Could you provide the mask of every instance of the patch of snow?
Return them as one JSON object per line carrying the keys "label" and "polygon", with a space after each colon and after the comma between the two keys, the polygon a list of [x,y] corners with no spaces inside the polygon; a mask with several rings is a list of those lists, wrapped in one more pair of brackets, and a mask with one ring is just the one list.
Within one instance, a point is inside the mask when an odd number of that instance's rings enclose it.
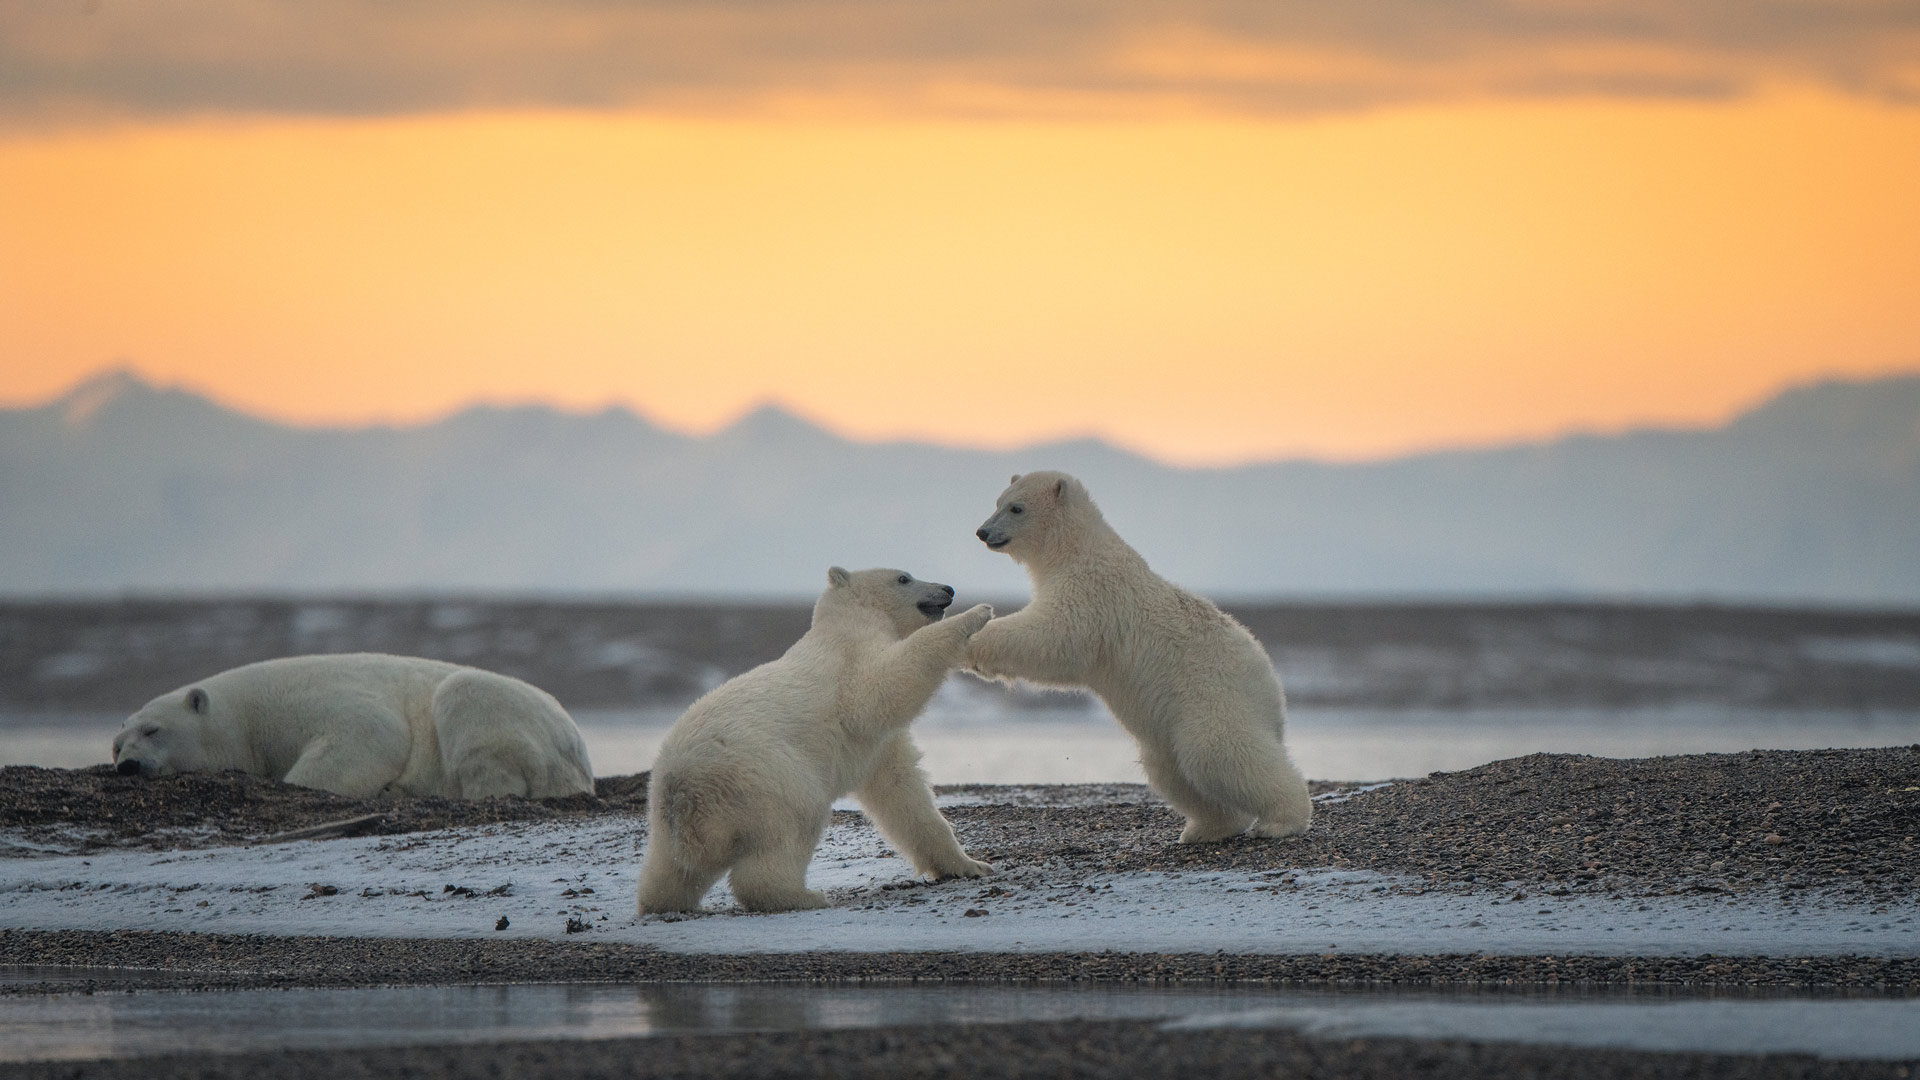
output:
{"label": "patch of snow", "polygon": [[1355,796],[1389,787],[1395,781],[1382,781],[1371,783],[1361,784],[1332,791],[1328,791],[1311,797],[1313,801],[1324,805],[1343,802]]}
{"label": "patch of snow", "polygon": [[768,915],[740,914],[724,885],[708,896],[709,915],[634,917],[636,824],[616,821],[506,824],[408,835],[171,852],[112,852],[0,862],[0,927],[483,938],[503,915],[511,922],[503,937],[564,938],[569,918],[586,922],[591,938],[702,953],[915,950],[1302,953],[1695,955],[1920,955],[1915,903],[1872,908],[1820,895],[1780,898],[1706,895],[1620,899],[1574,896],[1511,902],[1504,893],[1424,893],[1418,880],[1357,871],[1309,871],[1092,874],[1076,877],[1010,865],[990,879],[919,884],[865,822],[835,822],[812,864],[808,882],[829,892],[831,909]]}

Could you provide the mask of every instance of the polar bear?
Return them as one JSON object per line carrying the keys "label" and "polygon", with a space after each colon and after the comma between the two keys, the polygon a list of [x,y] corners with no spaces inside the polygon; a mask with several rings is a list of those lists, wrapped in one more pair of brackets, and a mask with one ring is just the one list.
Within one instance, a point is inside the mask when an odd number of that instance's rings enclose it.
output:
{"label": "polar bear", "polygon": [[578,727],[553,697],[522,681],[490,672],[429,659],[364,653],[302,656],[264,661],[231,669],[154,699],[129,718],[113,742],[114,763],[121,774],[155,775],[233,769],[349,796],[428,795],[472,799],[504,794],[541,798],[593,792],[593,774]]}
{"label": "polar bear", "polygon": [[1267,654],[1247,629],[1210,603],[1163,580],[1106,522],[1082,483],[1065,473],[1046,471],[1014,476],[976,536],[992,550],[1008,554],[1025,568],[1033,584],[1033,600],[1024,610],[993,621],[970,640],[968,666],[983,677],[1093,690],[1138,743],[1148,781],[1187,821],[1179,840],[1187,844],[1217,841],[1251,829],[1260,837],[1285,837],[1305,832],[1312,814],[1308,788],[1283,746],[1284,698]]}
{"label": "polar bear", "polygon": [[967,856],[936,806],[907,727],[965,655],[967,639],[992,618],[987,604],[943,620],[954,590],[890,568],[849,572],[835,566],[814,609],[811,627],[783,656],[736,677],[699,699],[679,718],[657,754],[649,790],[649,841],[640,875],[637,909],[642,914],[696,910],[707,890],[726,872],[736,898],[749,911],[775,911],[823,907],[825,896],[805,886],[806,869],[825,829],[833,800],[853,792],[884,838],[910,860],[916,872],[935,877],[978,877],[992,868]]}

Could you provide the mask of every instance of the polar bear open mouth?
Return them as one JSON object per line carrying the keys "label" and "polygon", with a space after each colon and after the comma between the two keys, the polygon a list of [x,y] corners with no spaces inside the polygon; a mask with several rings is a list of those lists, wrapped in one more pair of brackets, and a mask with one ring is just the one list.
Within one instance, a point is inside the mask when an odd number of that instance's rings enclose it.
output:
{"label": "polar bear open mouth", "polygon": [[916,605],[917,609],[931,621],[940,621],[944,616],[944,612],[953,602],[952,597],[941,597],[943,598],[926,600]]}

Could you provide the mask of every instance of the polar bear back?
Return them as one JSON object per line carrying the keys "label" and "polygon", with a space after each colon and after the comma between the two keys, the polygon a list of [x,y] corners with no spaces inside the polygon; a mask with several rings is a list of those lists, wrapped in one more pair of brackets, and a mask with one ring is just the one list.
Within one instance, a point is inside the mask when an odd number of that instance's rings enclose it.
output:
{"label": "polar bear back", "polygon": [[1284,724],[1284,698],[1267,652],[1245,627],[1210,602],[1154,575],[1136,594],[1136,605],[1116,608],[1106,604],[1106,617],[1113,620],[1110,655],[1093,665],[1091,686],[1129,717],[1156,718],[1161,700],[1181,700],[1188,708],[1217,697],[1252,704],[1251,715],[1271,718],[1276,731]]}
{"label": "polar bear back", "polygon": [[782,803],[803,793],[807,799],[839,797],[864,775],[870,763],[846,759],[844,740],[835,739],[830,726],[847,683],[861,677],[859,656],[831,646],[832,637],[817,634],[799,641],[782,657],[745,672],[699,699],[685,712],[663,743],[655,769],[702,788],[697,797],[708,803],[728,803],[750,791]]}
{"label": "polar bear back", "polygon": [[[420,658],[364,653],[296,656],[263,661],[228,670],[195,683],[206,692],[212,721],[237,733],[254,758],[225,765],[282,780],[319,743],[329,744],[379,762],[386,775],[383,785],[392,784],[428,765],[416,752],[417,746],[436,746],[431,707],[435,686],[461,668],[451,663]],[[429,765],[429,778],[439,769]]]}

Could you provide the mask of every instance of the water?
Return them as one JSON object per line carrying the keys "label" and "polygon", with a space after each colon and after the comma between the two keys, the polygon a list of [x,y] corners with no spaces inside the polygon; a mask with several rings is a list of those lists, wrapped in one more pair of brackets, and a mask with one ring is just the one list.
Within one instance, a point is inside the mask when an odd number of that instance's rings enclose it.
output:
{"label": "water", "polygon": [[[1408,991],[1194,987],[939,986],[827,987],[787,985],[579,984],[29,995],[0,998],[0,1060],[72,1060],[172,1053],[478,1043],[539,1039],[582,1039],[930,1024],[985,1024],[1079,1019],[1160,1021],[1173,1028],[1233,1026],[1285,1027],[1327,1036],[1392,1035],[1565,1045],[1732,1052],[1797,1052],[1849,1058],[1920,1058],[1920,998],[1797,998],[1564,991]],[[22,981],[41,981],[48,972],[15,972]]]}
{"label": "water", "polygon": [[[1768,749],[1808,749],[1904,745],[1920,742],[1920,711],[1755,709],[1720,705],[1684,705],[1647,708],[1482,709],[1294,707],[1287,738],[1295,760],[1310,778],[1374,780],[1456,770],[1539,751],[1626,757]],[[1144,781],[1133,742],[1090,697],[1059,695],[1049,708],[1012,707],[956,681],[941,692],[913,729],[934,783],[1080,783]],[[72,768],[105,762],[123,716],[0,713],[0,763]],[[679,710],[678,706],[617,711],[581,711],[576,714],[597,773],[605,777],[647,770]]]}

